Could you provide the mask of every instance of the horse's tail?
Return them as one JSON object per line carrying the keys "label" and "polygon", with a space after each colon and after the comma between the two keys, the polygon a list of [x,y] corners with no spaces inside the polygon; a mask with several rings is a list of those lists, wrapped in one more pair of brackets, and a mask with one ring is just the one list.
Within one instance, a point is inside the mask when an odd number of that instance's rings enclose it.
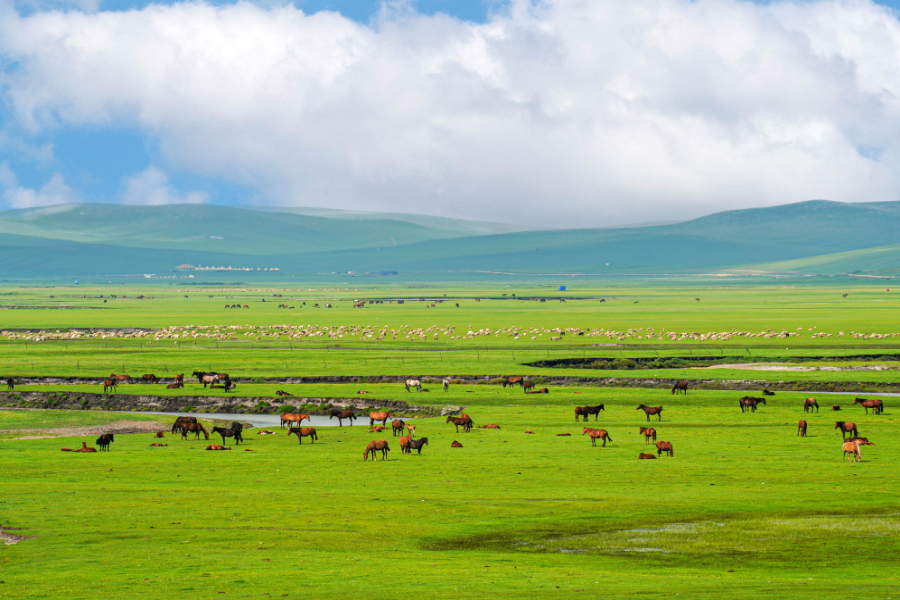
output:
{"label": "horse's tail", "polygon": [[608,441],[612,442],[613,441],[611,437],[608,432],[607,432],[606,436]]}

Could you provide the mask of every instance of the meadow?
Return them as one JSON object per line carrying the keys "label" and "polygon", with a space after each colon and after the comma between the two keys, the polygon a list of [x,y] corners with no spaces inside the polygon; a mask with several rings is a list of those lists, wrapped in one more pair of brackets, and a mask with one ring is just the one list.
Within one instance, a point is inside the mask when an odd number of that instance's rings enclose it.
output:
{"label": "meadow", "polygon": [[[436,406],[461,405],[477,425],[498,424],[499,430],[475,429],[466,435],[438,418],[418,420],[416,436],[430,438],[421,455],[402,456],[394,437],[367,433],[367,427],[319,428],[319,442],[299,446],[295,437],[245,434],[246,443],[225,452],[204,452],[207,442],[139,434],[117,436],[108,455],[59,452],[94,437],[41,437],[40,429],[110,424],[117,419],[160,419],[137,413],[0,410],[0,528],[28,539],[0,548],[0,598],[246,597],[387,598],[403,595],[448,598],[516,597],[715,598],[889,598],[897,594],[900,514],[894,470],[900,447],[893,438],[898,422],[894,398],[885,396],[885,414],[867,415],[846,396],[819,396],[820,414],[803,414],[804,393],[780,391],[755,413],[739,411],[739,391],[693,390],[675,397],[666,389],[599,387],[586,383],[555,384],[545,396],[472,382],[408,394],[401,385],[372,382],[290,384],[298,396],[349,397],[362,388],[381,398]],[[836,285],[722,286],[682,284],[594,289],[563,293],[534,285],[329,289],[269,287],[264,291],[179,290],[149,284],[81,289],[8,285],[0,290],[5,311],[0,342],[0,375],[23,377],[103,377],[112,370],[165,375],[207,367],[248,378],[387,375],[685,377],[893,383],[897,365],[893,338],[851,337],[900,331],[894,296],[878,282],[844,289]],[[758,371],[743,369],[563,369],[521,366],[526,361],[581,357],[747,356],[747,351],[771,364],[848,367],[882,366],[884,371]],[[405,330],[435,326],[448,330],[645,330],[623,340],[573,335],[492,335],[407,339]],[[673,442],[674,457],[636,460],[648,447],[637,429],[648,424],[636,405],[664,406],[657,439]],[[679,332],[798,331],[797,338],[753,337],[678,341],[646,339],[646,328]],[[843,462],[834,420],[852,420],[875,445],[862,447],[862,463]],[[238,325],[239,339],[189,338],[156,340],[156,330],[173,327]],[[275,325],[358,329],[355,336],[272,337]],[[102,337],[33,341],[44,332],[145,329],[148,336]],[[384,437],[392,445],[387,462],[361,460],[366,442]],[[583,426],[606,428],[614,441],[596,449],[581,432]],[[605,404],[597,422],[575,423],[574,406]],[[237,394],[266,396],[289,384],[239,384]],[[96,385],[19,385],[20,390],[96,390]],[[360,327],[379,331],[385,325],[404,334],[361,340]],[[567,297],[565,303],[511,300],[511,294]],[[187,390],[153,389],[153,393],[210,394],[192,383]],[[809,437],[797,437],[797,420],[809,421]],[[359,298],[383,299],[385,303],[352,308]],[[250,309],[222,309],[239,296]],[[148,393],[146,385],[125,386],[119,392]],[[269,337],[250,335],[248,326],[265,327]],[[433,308],[417,298],[444,299]],[[293,313],[276,305],[304,306]]]}

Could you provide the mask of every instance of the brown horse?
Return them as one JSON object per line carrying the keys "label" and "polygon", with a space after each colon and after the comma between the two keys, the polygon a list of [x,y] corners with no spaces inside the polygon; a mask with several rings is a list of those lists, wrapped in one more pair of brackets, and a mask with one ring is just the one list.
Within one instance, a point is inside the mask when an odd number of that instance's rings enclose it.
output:
{"label": "brown horse", "polygon": [[374,461],[377,461],[376,451],[381,451],[383,460],[386,460],[386,456],[390,449],[387,440],[378,440],[369,442],[364,451],[364,461],[368,459],[370,452]]}
{"label": "brown horse", "polygon": [[807,429],[808,423],[804,420],[799,420],[798,425],[798,435],[802,437],[806,437],[807,435]]}
{"label": "brown horse", "polygon": [[583,435],[588,434],[591,439],[593,447],[596,447],[596,439],[603,439],[603,447],[605,447],[607,441],[611,442],[613,441],[606,430],[602,429],[584,428],[582,434]]}
{"label": "brown horse", "polygon": [[640,453],[639,455],[639,459],[656,459],[657,457],[656,455],[645,453]]}
{"label": "brown horse", "polygon": [[201,423],[194,423],[186,423],[181,426],[181,431],[182,439],[186,441],[188,433],[195,433],[195,440],[198,440],[201,433],[205,436],[205,440],[209,441],[209,435]]}
{"label": "brown horse", "polygon": [[766,405],[766,400],[762,398],[756,398],[748,396],[740,399],[739,403],[742,413],[745,412],[745,408],[749,408],[751,412],[755,412],[757,408],[757,405],[761,404]]}
{"label": "brown horse", "polygon": [[290,426],[291,423],[295,423],[299,426],[303,419],[310,421],[310,417],[308,414],[294,413],[283,413],[280,415],[281,423],[282,428],[286,423]]}
{"label": "brown horse", "polygon": [[118,375],[113,373],[111,373],[109,377],[117,382],[127,381],[129,383],[134,383],[133,379],[127,374],[122,374]]}
{"label": "brown horse", "polygon": [[803,405],[804,412],[812,412],[815,407],[815,412],[819,412],[819,406],[817,402],[814,398],[806,398],[804,401],[804,407]]}
{"label": "brown horse", "polygon": [[405,428],[405,424],[401,419],[396,419],[392,421],[392,432],[394,437],[400,436],[402,437]]}
{"label": "brown horse", "polygon": [[173,434],[177,432],[182,426],[193,423],[197,423],[197,419],[198,418],[194,417],[181,416],[177,418],[172,427],[171,433]]}
{"label": "brown horse", "polygon": [[847,433],[851,433],[855,436],[858,436],[857,426],[852,422],[847,422],[837,421],[835,425],[834,429],[841,429],[842,439],[845,439]]}
{"label": "brown horse", "polygon": [[605,406],[603,404],[595,406],[591,406],[575,407],[575,415],[576,421],[578,423],[579,417],[583,417],[583,421],[586,422],[588,421],[588,416],[592,414],[595,416],[595,421],[597,421],[600,411],[605,411]]}
{"label": "brown horse", "polygon": [[535,388],[535,384],[534,382],[529,380],[530,381],[523,381],[522,387],[524,392],[528,394],[527,390],[533,389]]}
{"label": "brown horse", "polygon": [[498,429],[499,431],[500,427],[498,425],[494,424],[488,424],[486,425],[480,426],[477,428],[492,429]]}
{"label": "brown horse", "polygon": [[387,419],[392,416],[392,411],[384,411],[380,412],[371,412],[369,416],[370,418],[370,426],[374,425],[376,421],[381,421],[383,426],[387,427],[386,426]]}
{"label": "brown horse", "polygon": [[661,456],[664,451],[669,457],[673,457],[674,453],[673,448],[671,442],[665,441],[656,442],[657,451],[657,455]]}
{"label": "brown horse", "polygon": [[412,436],[401,436],[400,441],[401,454],[411,454],[410,442],[412,441]]}
{"label": "brown horse", "polygon": [[160,438],[164,438],[164,432],[157,432],[154,437],[154,438],[158,439]]}
{"label": "brown horse", "polygon": [[861,462],[861,452],[859,447],[859,443],[855,442],[844,442],[842,446],[843,452],[842,458],[842,462],[846,460],[846,456],[848,453],[851,454],[851,462]]}
{"label": "brown horse", "polygon": [[386,427],[382,425],[377,425],[379,426],[374,426],[369,428],[368,432],[371,433],[378,433],[383,431],[387,428]]}
{"label": "brown horse", "polygon": [[664,408],[662,406],[656,407],[649,407],[642,404],[637,407],[637,410],[644,410],[648,423],[650,420],[650,415],[657,415],[660,422],[661,420],[661,413]]}
{"label": "brown horse", "polygon": [[472,419],[468,415],[464,415],[460,417],[454,417],[448,416],[445,422],[448,423],[453,423],[456,427],[456,432],[459,433],[459,426],[464,426],[464,432],[468,433],[471,429],[473,425]]}
{"label": "brown horse", "polygon": [[883,410],[883,402],[880,400],[867,400],[863,398],[856,398],[853,405],[860,404],[864,407],[866,414],[868,414],[868,410],[871,408],[874,414],[880,414]]}
{"label": "brown horse", "polygon": [[166,385],[167,389],[177,389],[185,387],[183,381],[180,382],[176,382],[171,384]]}
{"label": "brown horse", "polygon": [[645,445],[649,444],[650,440],[656,441],[656,432],[655,428],[640,427],[640,433],[644,435],[645,439]]}
{"label": "brown horse", "polygon": [[310,443],[314,443],[314,440],[318,440],[316,429],[311,427],[295,428],[289,428],[288,436],[292,435],[296,435],[301,446],[302,444],[302,437],[310,437]]}
{"label": "brown horse", "polygon": [[144,374],[141,379],[143,383],[147,383],[158,384],[159,382],[159,378],[154,375],[156,374]]}
{"label": "brown horse", "polygon": [[339,422],[339,426],[342,426],[342,420],[346,419],[350,419],[350,426],[353,426],[353,421],[357,418],[354,412],[350,410],[345,411],[340,411],[334,412],[330,414],[329,419],[338,418]]}
{"label": "brown horse", "polygon": [[232,450],[230,449],[232,448],[214,444],[212,445],[207,446],[206,450],[211,451],[217,451]]}
{"label": "brown horse", "polygon": [[82,442],[82,448],[75,450],[74,452],[90,453],[94,453],[97,452],[96,448],[92,447],[87,447],[86,442]]}
{"label": "brown horse", "polygon": [[113,379],[108,379],[104,381],[103,393],[108,393],[108,390],[116,391],[117,385],[117,381]]}
{"label": "brown horse", "polygon": [[688,388],[688,381],[686,380],[676,381],[671,391],[673,395],[680,391],[682,391],[686,396]]}
{"label": "brown horse", "polygon": [[456,441],[453,441],[451,444],[451,448],[463,448],[463,446],[460,442]]}
{"label": "brown horse", "polygon": [[513,376],[511,377],[507,377],[502,384],[505,389],[508,386],[520,385],[524,385],[524,378],[520,376]]}
{"label": "brown horse", "polygon": [[181,383],[183,386],[184,378],[184,373],[182,373],[175,376],[175,383]]}

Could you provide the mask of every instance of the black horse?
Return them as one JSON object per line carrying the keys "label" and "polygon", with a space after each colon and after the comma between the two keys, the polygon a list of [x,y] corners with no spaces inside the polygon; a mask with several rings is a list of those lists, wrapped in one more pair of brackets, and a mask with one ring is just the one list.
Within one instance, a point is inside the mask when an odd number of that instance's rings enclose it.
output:
{"label": "black horse", "polygon": [[237,422],[233,422],[229,428],[215,427],[212,428],[211,433],[217,433],[221,435],[223,445],[224,445],[226,437],[233,437],[237,446],[242,440],[243,442],[242,433],[243,425]]}
{"label": "black horse", "polygon": [[110,444],[114,441],[114,434],[102,434],[98,439],[97,437],[96,443],[99,447],[100,451],[104,451],[104,450],[108,452],[110,448]]}
{"label": "black horse", "polygon": [[14,390],[15,384],[14,380],[11,376],[6,381],[7,385],[7,389],[11,391]]}
{"label": "black horse", "polygon": [[588,415],[595,415],[595,421],[597,421],[600,411],[605,411],[605,406],[603,404],[594,406],[575,407],[576,423],[579,419],[579,417],[583,417],[584,422],[588,422]]}
{"label": "black horse", "polygon": [[410,449],[416,449],[418,452],[418,454],[421,454],[421,450],[423,445],[428,445],[428,438],[424,437],[417,440],[410,441]]}

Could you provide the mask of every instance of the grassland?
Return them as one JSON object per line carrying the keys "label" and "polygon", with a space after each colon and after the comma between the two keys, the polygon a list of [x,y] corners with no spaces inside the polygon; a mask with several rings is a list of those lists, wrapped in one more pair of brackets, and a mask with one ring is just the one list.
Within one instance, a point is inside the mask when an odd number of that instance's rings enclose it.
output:
{"label": "grassland", "polygon": [[[361,450],[374,436],[363,427],[319,429],[320,442],[299,446],[293,437],[247,435],[247,444],[228,452],[204,452],[206,442],[164,438],[165,448],[150,448],[150,434],[118,436],[109,454],[77,455],[58,451],[94,438],[0,439],[0,526],[30,539],[0,549],[0,598],[232,597],[389,598],[404,595],[445,598],[521,597],[702,598],[888,598],[897,593],[900,510],[894,466],[898,458],[896,399],[885,397],[885,415],[866,415],[846,397],[827,397],[819,414],[803,415],[801,393],[780,392],[756,413],[740,413],[737,392],[696,390],[677,397],[664,390],[554,384],[546,396],[474,383],[409,395],[396,383],[295,384],[290,391],[316,397],[349,396],[364,388],[380,398],[433,405],[462,404],[478,425],[496,423],[502,429],[458,433],[441,419],[420,419],[417,432],[431,441],[421,455],[402,456],[394,440],[388,462],[362,462]],[[417,287],[235,291],[177,290],[168,286],[2,287],[0,305],[79,307],[68,309],[17,308],[3,311],[3,329],[25,337],[0,341],[0,375],[96,377],[121,370],[167,375],[210,367],[239,377],[527,374],[531,376],[702,377],[894,382],[896,360],[837,360],[842,356],[899,353],[894,338],[851,338],[848,332],[900,332],[895,296],[876,282],[845,288],[798,284],[724,287],[667,283],[653,287],[606,286],[566,293],[567,303],[512,300],[509,294],[559,296],[535,285]],[[748,355],[816,366],[885,366],[888,370],[779,372],[726,369],[593,370],[522,367],[530,359],[593,356]],[[279,324],[356,327],[485,329],[645,329],[623,340],[581,336],[440,336],[438,340],[385,339],[270,337]],[[240,340],[123,338],[27,341],[55,330],[240,325]],[[104,426],[117,416],[97,411],[0,411],[0,431],[35,429],[52,422]],[[803,337],[676,341],[639,338],[647,329],[691,332],[802,330]],[[645,444],[637,429],[647,423],[638,403],[664,406],[658,439],[673,441],[675,457],[638,461]],[[842,462],[832,403],[876,445],[863,447],[863,463]],[[573,406],[601,403],[607,408],[596,423],[614,438],[606,448],[593,448],[573,418]],[[237,393],[266,396],[284,384],[241,383]],[[24,389],[97,391],[79,384],[19,386]],[[382,298],[386,302],[354,310],[350,299]],[[799,418],[810,421],[809,438],[795,435]],[[197,386],[154,393],[209,394]],[[222,309],[239,299],[251,309]],[[418,297],[441,299],[434,309]],[[146,385],[121,390],[146,392]]]}

